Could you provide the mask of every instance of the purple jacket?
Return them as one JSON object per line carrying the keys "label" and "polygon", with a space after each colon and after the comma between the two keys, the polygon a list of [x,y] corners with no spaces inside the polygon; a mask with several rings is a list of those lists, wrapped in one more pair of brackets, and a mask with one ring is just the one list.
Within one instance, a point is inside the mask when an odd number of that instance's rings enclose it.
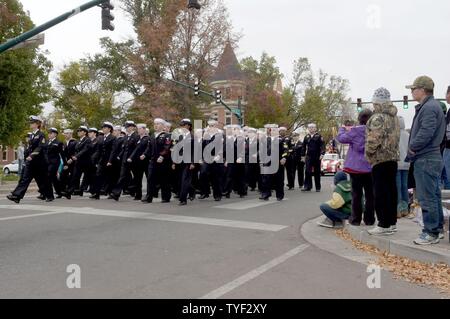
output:
{"label": "purple jacket", "polygon": [[357,126],[353,128],[348,132],[344,128],[340,128],[339,133],[336,139],[342,144],[349,144],[350,146],[346,161],[343,169],[347,169],[356,173],[369,173],[372,171],[372,167],[368,162],[365,157],[365,148],[366,130],[366,126],[362,125],[363,126]]}

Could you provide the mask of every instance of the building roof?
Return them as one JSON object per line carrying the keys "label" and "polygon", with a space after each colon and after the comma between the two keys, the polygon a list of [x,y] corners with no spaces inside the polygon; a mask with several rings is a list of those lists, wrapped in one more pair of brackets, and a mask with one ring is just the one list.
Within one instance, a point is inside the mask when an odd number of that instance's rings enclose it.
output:
{"label": "building roof", "polygon": [[246,75],[241,71],[239,63],[230,42],[227,42],[223,53],[217,68],[211,79],[211,82],[233,80],[244,80]]}

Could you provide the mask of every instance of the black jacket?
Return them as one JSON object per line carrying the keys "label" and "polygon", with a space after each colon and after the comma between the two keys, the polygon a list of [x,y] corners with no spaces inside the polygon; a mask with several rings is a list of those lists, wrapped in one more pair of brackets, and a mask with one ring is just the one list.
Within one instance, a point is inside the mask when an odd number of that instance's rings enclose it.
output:
{"label": "black jacket", "polygon": [[306,135],[303,144],[303,156],[305,156],[309,158],[318,160],[319,158],[325,154],[325,143],[322,136],[318,133],[317,133],[312,136],[310,134]]}
{"label": "black jacket", "polygon": [[75,148],[75,155],[73,155],[77,158],[77,162],[81,165],[86,165],[90,163],[91,159],[91,152],[90,154],[91,148],[91,141],[88,137],[84,137],[83,140],[79,141]]}
{"label": "black jacket", "polygon": [[51,141],[49,141],[46,146],[46,158],[49,165],[59,165],[61,161],[62,158],[64,158],[63,145],[64,144],[56,139],[50,142]]}
{"label": "black jacket", "polygon": [[147,147],[144,153],[147,159],[153,162],[156,162],[160,156],[164,157],[164,162],[170,160],[171,154],[170,150],[172,142],[171,141],[170,134],[162,132],[157,137],[153,133],[149,138]]}
{"label": "black jacket", "polygon": [[130,157],[129,158],[133,161],[131,162],[139,163],[141,162],[140,157],[140,156],[145,155],[146,150],[148,145],[149,137],[150,136],[143,136],[141,137],[140,137],[136,144],[136,147]]}
{"label": "black jacket", "polygon": [[139,137],[137,133],[135,132],[134,131],[131,135],[127,135],[124,139],[122,146],[122,163],[126,163],[133,153],[137,145],[138,140],[139,142]]}
{"label": "black jacket", "polygon": [[30,157],[32,158],[32,162],[40,162],[45,161],[45,148],[46,144],[45,140],[45,136],[39,129],[34,135],[33,133],[28,144],[28,146],[24,153],[24,157],[26,158]]}

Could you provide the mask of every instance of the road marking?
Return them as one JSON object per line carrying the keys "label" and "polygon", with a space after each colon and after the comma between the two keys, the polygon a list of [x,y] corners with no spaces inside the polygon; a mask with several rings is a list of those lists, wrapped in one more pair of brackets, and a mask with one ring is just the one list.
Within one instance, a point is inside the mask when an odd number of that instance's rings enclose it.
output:
{"label": "road marking", "polygon": [[264,273],[277,266],[307,249],[311,245],[303,244],[286,253],[257,268],[238,278],[209,293],[198,299],[217,299],[221,297],[235,289],[256,278]]}
{"label": "road marking", "polygon": [[230,220],[187,216],[149,213],[145,212],[121,211],[97,209],[89,207],[84,207],[80,208],[74,207],[65,207],[37,205],[0,205],[0,208],[37,211],[54,212],[61,212],[62,210],[67,213],[72,213],[85,215],[104,216],[124,218],[128,218],[174,222],[195,224],[199,224],[233,228],[246,229],[277,232],[287,228],[289,226],[281,225],[260,223],[243,221]]}
{"label": "road marking", "polygon": [[[234,203],[217,206],[214,206],[214,208],[224,209],[233,210],[245,210],[258,207],[269,205],[279,202],[275,199],[273,199],[268,201],[264,201],[257,199],[251,199],[253,200],[248,200]],[[287,200],[289,199],[285,199],[285,201]]]}
{"label": "road marking", "polygon": [[66,213],[63,211],[55,211],[53,212],[36,214],[32,214],[15,216],[10,217],[0,218],[0,221],[4,221],[20,219],[26,218],[43,216],[61,214]]}

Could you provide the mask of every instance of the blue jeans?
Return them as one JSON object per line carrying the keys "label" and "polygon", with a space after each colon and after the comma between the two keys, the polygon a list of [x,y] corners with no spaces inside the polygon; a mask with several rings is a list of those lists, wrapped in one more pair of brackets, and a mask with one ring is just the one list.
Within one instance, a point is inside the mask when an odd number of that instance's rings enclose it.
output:
{"label": "blue jeans", "polygon": [[407,170],[398,170],[396,179],[398,198],[398,204],[400,204],[403,200],[407,205],[409,201],[408,186],[408,177],[409,171]]}
{"label": "blue jeans", "polygon": [[341,222],[344,220],[345,220],[349,219],[350,215],[342,212],[338,210],[332,208],[327,204],[323,204],[320,206],[320,210],[324,213],[324,215],[334,222]]}
{"label": "blue jeans", "polygon": [[447,190],[450,190],[450,149],[445,149],[443,154],[444,168],[445,169],[442,175],[443,175],[444,188]]}
{"label": "blue jeans", "polygon": [[422,209],[424,227],[423,232],[436,237],[443,229],[443,214],[441,194],[440,183],[441,175],[443,168],[443,162],[441,156],[429,156],[415,160],[414,167],[414,175],[416,183],[416,189],[417,197]]}

